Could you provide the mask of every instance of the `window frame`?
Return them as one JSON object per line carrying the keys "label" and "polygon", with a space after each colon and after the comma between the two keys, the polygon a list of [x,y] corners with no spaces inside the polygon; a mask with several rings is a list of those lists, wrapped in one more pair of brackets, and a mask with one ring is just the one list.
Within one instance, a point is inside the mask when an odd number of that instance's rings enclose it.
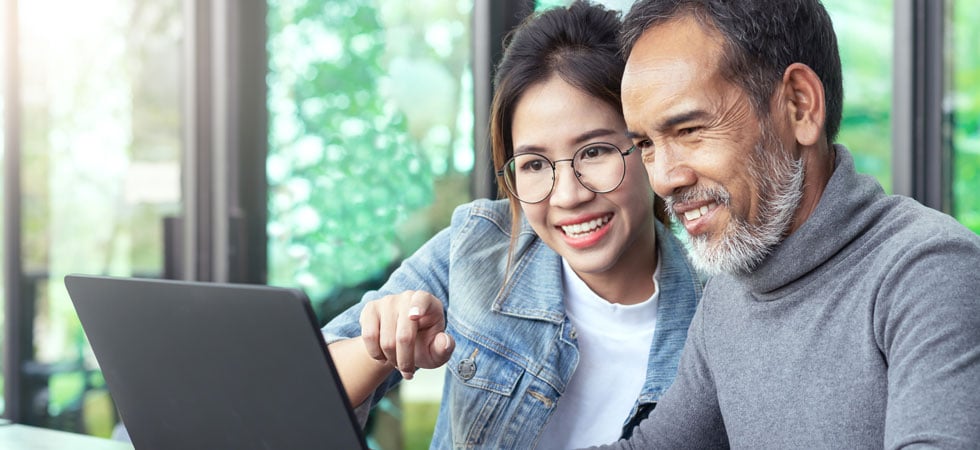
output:
{"label": "window frame", "polygon": [[949,7],[948,0],[895,0],[894,65],[893,74],[894,94],[892,114],[893,152],[892,168],[894,193],[914,198],[924,205],[946,213],[952,213],[952,150],[951,111],[944,111],[944,101],[948,98],[952,68],[946,52],[949,43],[946,34]]}

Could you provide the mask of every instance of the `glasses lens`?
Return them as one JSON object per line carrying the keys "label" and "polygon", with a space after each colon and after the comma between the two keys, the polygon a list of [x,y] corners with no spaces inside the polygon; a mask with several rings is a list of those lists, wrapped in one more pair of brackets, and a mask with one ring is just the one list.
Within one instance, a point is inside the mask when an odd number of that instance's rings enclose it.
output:
{"label": "glasses lens", "polygon": [[536,203],[541,201],[549,195],[553,185],[554,173],[550,161],[541,155],[528,153],[514,156],[505,167],[505,180],[512,193],[520,200],[527,203]]}
{"label": "glasses lens", "polygon": [[609,192],[617,188],[621,183],[625,174],[625,160],[618,148],[610,144],[597,143],[589,145],[578,150],[574,157],[574,166],[580,181],[583,185],[594,192],[601,193]]}

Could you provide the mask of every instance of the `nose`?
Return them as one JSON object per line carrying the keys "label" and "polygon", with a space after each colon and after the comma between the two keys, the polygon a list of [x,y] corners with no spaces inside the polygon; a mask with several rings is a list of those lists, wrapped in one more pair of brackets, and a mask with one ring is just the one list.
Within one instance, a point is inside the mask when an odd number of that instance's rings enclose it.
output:
{"label": "nose", "polygon": [[570,208],[580,204],[593,198],[596,194],[582,185],[575,172],[570,160],[560,160],[555,162],[555,168],[554,170],[555,178],[553,190],[550,197],[550,203],[554,206],[566,208]]}
{"label": "nose", "polygon": [[647,150],[655,153],[651,155],[644,154],[643,158],[647,171],[651,187],[659,196],[664,197],[672,196],[680,190],[695,185],[698,179],[695,172],[684,158],[679,156],[678,152],[673,151],[668,145],[657,149]]}

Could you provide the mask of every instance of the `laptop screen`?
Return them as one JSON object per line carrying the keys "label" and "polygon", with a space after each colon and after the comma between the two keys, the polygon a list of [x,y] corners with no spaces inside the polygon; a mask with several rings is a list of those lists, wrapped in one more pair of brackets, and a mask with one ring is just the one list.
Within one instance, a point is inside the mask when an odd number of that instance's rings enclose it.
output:
{"label": "laptop screen", "polygon": [[301,291],[267,286],[70,275],[64,279],[71,298],[125,426],[136,448],[235,449],[367,448],[328,352],[308,299]]}

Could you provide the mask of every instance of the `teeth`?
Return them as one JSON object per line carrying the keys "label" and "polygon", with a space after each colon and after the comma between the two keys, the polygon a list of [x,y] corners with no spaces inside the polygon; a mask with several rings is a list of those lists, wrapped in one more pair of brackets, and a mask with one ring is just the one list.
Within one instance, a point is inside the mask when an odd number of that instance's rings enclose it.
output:
{"label": "teeth", "polygon": [[561,226],[562,230],[569,236],[575,237],[589,233],[605,224],[610,220],[611,216],[604,216],[604,217],[591,220],[587,222],[563,226]]}
{"label": "teeth", "polygon": [[697,209],[693,209],[684,213],[685,220],[694,220],[699,218],[705,214],[717,204],[712,202],[711,204],[703,206]]}

